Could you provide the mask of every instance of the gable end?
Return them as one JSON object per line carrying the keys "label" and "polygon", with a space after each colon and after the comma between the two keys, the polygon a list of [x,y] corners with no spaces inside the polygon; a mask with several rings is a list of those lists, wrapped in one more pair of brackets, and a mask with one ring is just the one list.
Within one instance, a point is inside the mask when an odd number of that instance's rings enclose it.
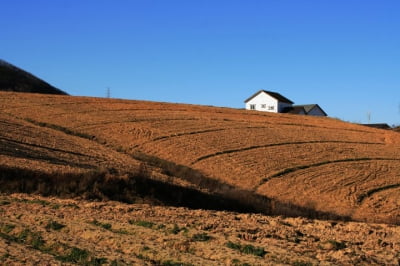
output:
{"label": "gable end", "polygon": [[250,97],[244,101],[246,103],[255,97],[259,94],[263,92],[269,95],[274,98],[280,102],[291,104],[293,104],[293,102],[280,94],[276,92],[273,92],[264,90],[260,90]]}

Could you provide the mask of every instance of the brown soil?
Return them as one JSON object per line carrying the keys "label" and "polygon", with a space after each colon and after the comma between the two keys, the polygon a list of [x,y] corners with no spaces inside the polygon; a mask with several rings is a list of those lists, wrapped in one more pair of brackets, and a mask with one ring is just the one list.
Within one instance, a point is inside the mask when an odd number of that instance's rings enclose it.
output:
{"label": "brown soil", "polygon": [[[0,140],[2,144],[0,155],[2,165],[52,172],[82,172],[100,169],[113,169],[120,173],[135,171],[140,167],[150,168],[150,176],[168,182],[174,182],[180,185],[224,193],[227,186],[258,194],[288,206],[292,205],[312,211],[364,221],[400,224],[400,135],[395,132],[369,128],[329,118],[255,112],[235,109],[139,101],[11,93],[0,92],[1,123]],[[290,215],[308,215],[303,211],[292,211],[286,207],[280,212],[276,207],[274,212]],[[187,167],[166,170],[157,160]],[[196,171],[200,174],[196,180],[191,171]],[[142,155],[153,156],[152,162]]]}
{"label": "brown soil", "polygon": [[[72,264],[151,265],[366,265],[377,264],[398,265],[400,254],[400,135],[396,132],[363,127],[333,119],[180,104],[0,92],[0,193],[0,252],[0,265],[68,265]],[[16,192],[28,192],[33,194],[12,194]],[[350,222],[346,220],[363,221],[368,223]]]}
{"label": "brown soil", "polygon": [[22,194],[0,195],[0,265],[60,265],[83,264],[98,265],[102,264],[117,265],[398,265],[400,253],[400,227],[391,225],[348,222],[322,221],[303,218],[289,218],[265,216],[260,214],[244,214],[220,211],[193,210],[184,208],[160,207],[143,204],[124,204],[112,201],[96,202],[77,199],[62,199]]}

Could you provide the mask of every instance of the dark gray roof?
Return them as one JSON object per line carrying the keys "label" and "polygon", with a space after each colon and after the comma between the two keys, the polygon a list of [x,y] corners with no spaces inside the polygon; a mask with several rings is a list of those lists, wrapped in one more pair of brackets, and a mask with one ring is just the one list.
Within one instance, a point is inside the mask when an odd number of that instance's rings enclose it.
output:
{"label": "dark gray roof", "polygon": [[284,113],[297,114],[307,114],[307,113],[303,106],[294,106],[292,107],[288,107],[284,108],[282,112]]}
{"label": "dark gray roof", "polygon": [[370,127],[374,128],[383,129],[391,129],[391,127],[386,123],[376,123],[374,124],[359,124],[361,125]]}
{"label": "dark gray roof", "polygon": [[317,104],[308,104],[304,105],[296,105],[292,107],[300,107],[304,108],[306,114],[308,114],[311,110],[315,108],[319,108],[323,113],[326,117],[327,116],[326,112]]}
{"label": "dark gray roof", "polygon": [[313,108],[317,106],[317,104],[308,104],[306,105],[297,105],[295,106],[303,107],[307,113],[313,109]]}
{"label": "dark gray roof", "polygon": [[276,92],[268,91],[264,90],[260,90],[247,99],[246,98],[245,103],[249,101],[260,93],[262,92],[267,93],[267,94],[281,102],[292,104],[293,104],[293,102],[280,94]]}

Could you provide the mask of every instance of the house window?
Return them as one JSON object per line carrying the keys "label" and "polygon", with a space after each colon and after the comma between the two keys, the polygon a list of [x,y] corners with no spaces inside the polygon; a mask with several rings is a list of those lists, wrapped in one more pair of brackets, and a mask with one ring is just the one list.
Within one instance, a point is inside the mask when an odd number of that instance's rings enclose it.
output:
{"label": "house window", "polygon": [[254,104],[250,104],[250,110],[255,110],[256,109],[256,105]]}
{"label": "house window", "polygon": [[268,106],[268,110],[274,110],[274,106]]}
{"label": "house window", "polygon": [[261,108],[265,108],[264,109],[266,108],[266,104],[261,104]]}

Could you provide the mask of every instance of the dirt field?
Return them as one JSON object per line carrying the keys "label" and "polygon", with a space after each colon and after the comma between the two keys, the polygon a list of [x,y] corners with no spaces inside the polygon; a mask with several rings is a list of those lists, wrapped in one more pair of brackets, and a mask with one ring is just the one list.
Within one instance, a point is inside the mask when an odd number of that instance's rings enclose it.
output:
{"label": "dirt field", "polygon": [[[152,174],[159,173],[157,178],[199,188],[199,182],[186,175],[179,176],[154,161],[161,161],[175,164],[200,173],[203,177],[218,183],[218,192],[228,186],[239,188],[289,205],[361,221],[395,223],[400,223],[400,134],[394,131],[380,130],[343,122],[337,119],[281,114],[264,113],[233,109],[201,106],[111,99],[9,93],[1,92],[0,96],[1,122],[0,140],[2,144],[0,155],[2,165],[34,169],[50,172],[81,172],[99,169],[114,169],[119,172],[131,172],[142,166],[160,168],[151,170]],[[201,189],[214,190],[215,188],[205,185]],[[150,161],[142,155],[153,156]],[[291,215],[287,208],[283,213]]]}
{"label": "dirt field", "polygon": [[[394,131],[380,130],[343,122],[336,119],[265,113],[225,108],[126,100],[0,92],[0,265],[258,265],[398,265],[400,256],[400,134]],[[14,192],[27,192],[32,194],[18,194]]]}
{"label": "dirt field", "polygon": [[97,202],[74,199],[61,199],[35,196],[23,194],[0,195],[0,265],[70,265],[74,264],[89,265],[107,264],[112,265],[398,265],[400,256],[400,227],[391,225],[348,222],[322,221],[300,218],[273,217],[256,214],[241,214],[232,212],[197,210],[192,210],[184,208],[160,207],[143,204],[124,204],[112,201]]}

